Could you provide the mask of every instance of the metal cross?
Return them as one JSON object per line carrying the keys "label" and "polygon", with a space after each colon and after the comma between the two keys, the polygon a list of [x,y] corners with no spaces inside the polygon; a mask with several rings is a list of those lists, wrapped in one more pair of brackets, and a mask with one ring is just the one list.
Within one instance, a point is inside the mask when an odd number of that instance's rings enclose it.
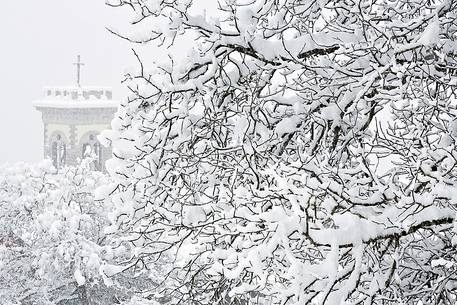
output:
{"label": "metal cross", "polygon": [[79,54],[77,57],[77,62],[73,64],[77,66],[77,83],[78,87],[81,87],[80,79],[81,77],[81,67],[85,65],[85,64],[81,62],[81,57]]}

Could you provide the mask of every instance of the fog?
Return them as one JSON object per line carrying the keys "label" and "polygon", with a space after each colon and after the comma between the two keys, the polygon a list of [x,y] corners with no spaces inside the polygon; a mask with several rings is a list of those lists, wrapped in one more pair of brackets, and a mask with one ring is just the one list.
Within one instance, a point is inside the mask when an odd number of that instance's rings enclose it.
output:
{"label": "fog", "polygon": [[124,69],[134,61],[128,45],[108,32],[105,27],[120,16],[113,16],[113,11],[104,6],[104,0],[25,0],[23,1],[3,1],[0,10],[0,32],[1,36],[0,59],[1,118],[0,123],[0,163],[23,161],[34,162],[43,158],[42,146],[43,138],[41,114],[32,107],[31,102],[42,97],[44,86],[76,85],[76,69],[73,64],[79,53],[85,65],[82,69],[81,85],[94,85],[109,86],[114,89],[114,97],[118,99],[123,98],[121,82]]}

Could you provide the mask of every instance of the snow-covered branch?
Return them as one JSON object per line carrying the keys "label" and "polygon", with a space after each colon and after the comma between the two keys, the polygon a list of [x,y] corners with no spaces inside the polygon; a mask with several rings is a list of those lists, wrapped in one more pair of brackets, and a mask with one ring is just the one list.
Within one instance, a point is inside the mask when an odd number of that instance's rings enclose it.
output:
{"label": "snow-covered branch", "polygon": [[172,296],[175,304],[341,304],[432,304],[451,304],[456,301],[455,224],[457,193],[457,52],[457,1],[302,1],[280,0],[219,1],[212,7],[180,0],[110,1],[111,6],[128,6],[133,13],[131,28],[121,35],[134,43],[140,37],[157,36],[147,41],[167,46],[191,36],[192,44],[188,56],[178,64],[171,55],[169,63],[152,67],[137,53],[141,69],[129,75],[126,82],[132,93],[113,122],[113,129],[103,135],[112,141],[115,157],[107,164],[118,189],[110,197],[117,211],[113,226],[137,249],[133,260],[141,260],[145,271],[162,254],[174,256],[174,270],[163,284],[160,292]]}

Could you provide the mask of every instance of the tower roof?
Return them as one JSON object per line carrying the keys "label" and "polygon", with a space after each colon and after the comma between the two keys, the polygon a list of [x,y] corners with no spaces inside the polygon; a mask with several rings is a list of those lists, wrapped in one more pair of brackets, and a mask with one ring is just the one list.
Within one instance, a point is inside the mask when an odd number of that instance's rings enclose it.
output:
{"label": "tower roof", "polygon": [[38,108],[79,108],[77,109],[86,108],[117,108],[119,104],[118,102],[112,100],[112,91],[110,87],[92,86],[81,86],[81,67],[85,65],[85,64],[81,62],[81,58],[79,54],[77,57],[77,62],[73,64],[76,66],[76,86],[45,87],[45,97],[40,100],[34,101],[33,105]]}
{"label": "tower roof", "polygon": [[34,107],[57,108],[117,108],[119,104],[117,101],[112,100],[112,91],[109,87],[91,86],[82,87],[76,86],[62,86],[60,87],[45,87],[45,95],[44,99],[38,100],[33,102]]}

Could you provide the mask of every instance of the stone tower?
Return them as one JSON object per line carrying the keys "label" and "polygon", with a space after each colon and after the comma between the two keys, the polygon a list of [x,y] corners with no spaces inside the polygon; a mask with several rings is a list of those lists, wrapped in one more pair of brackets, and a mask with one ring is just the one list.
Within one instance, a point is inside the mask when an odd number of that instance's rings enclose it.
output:
{"label": "stone tower", "polygon": [[108,129],[118,106],[117,102],[112,100],[112,92],[109,88],[101,87],[81,87],[80,82],[80,70],[81,64],[78,56],[78,63],[77,86],[65,87],[51,87],[45,88],[45,98],[32,102],[36,109],[41,112],[44,126],[44,157],[52,159],[54,166],[58,169],[66,165],[75,165],[78,159],[90,156],[94,157],[93,168],[101,171],[105,170],[105,161],[111,157],[111,149],[100,145],[96,137],[103,129]]}

